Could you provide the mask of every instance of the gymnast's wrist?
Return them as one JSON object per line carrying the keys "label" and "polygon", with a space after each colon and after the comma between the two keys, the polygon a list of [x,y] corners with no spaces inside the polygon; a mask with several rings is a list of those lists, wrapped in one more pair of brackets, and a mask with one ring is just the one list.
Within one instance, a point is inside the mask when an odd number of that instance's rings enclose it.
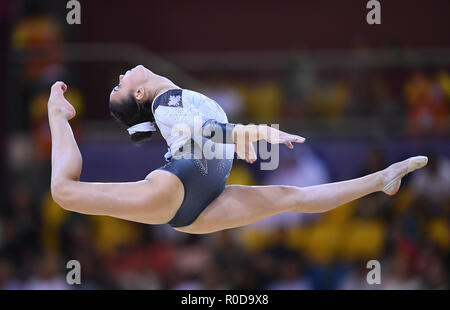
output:
{"label": "gymnast's wrist", "polygon": [[242,132],[246,131],[245,130],[245,125],[237,124],[233,127],[232,134],[233,143],[236,144],[240,142],[242,136]]}
{"label": "gymnast's wrist", "polygon": [[265,125],[243,125],[237,124],[233,130],[233,141],[235,144],[240,143],[250,143],[258,141],[267,138],[269,131],[269,127]]}
{"label": "gymnast's wrist", "polygon": [[258,125],[257,128],[257,141],[262,140],[267,140],[267,138],[270,134],[270,127],[266,125]]}

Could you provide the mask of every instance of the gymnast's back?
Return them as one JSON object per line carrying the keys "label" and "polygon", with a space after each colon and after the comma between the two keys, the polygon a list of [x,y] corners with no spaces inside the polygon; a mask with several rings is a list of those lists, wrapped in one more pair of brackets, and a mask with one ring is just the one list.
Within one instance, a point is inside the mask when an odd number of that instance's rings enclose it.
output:
{"label": "gymnast's back", "polygon": [[[179,152],[182,147],[186,145],[186,143],[191,142],[194,148],[202,148],[207,139],[198,132],[207,121],[213,120],[222,124],[228,124],[228,119],[226,114],[216,101],[198,92],[186,89],[177,88],[168,90],[155,97],[152,103],[152,111],[157,125],[169,148],[169,152],[173,155]],[[223,144],[224,151],[228,154],[234,155],[234,144]],[[193,139],[196,134],[198,139]]]}

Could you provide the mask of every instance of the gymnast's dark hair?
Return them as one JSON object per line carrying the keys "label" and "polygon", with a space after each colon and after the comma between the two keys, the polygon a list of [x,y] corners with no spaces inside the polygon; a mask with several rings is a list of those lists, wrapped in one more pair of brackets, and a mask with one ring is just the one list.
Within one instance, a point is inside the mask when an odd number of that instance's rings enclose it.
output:
{"label": "gymnast's dark hair", "polygon": [[[148,99],[145,101],[140,103],[135,100],[134,96],[131,94],[122,101],[110,101],[109,107],[111,115],[118,121],[122,124],[128,128],[137,124],[149,121],[154,123],[154,118],[153,114],[151,110],[152,100]],[[153,131],[147,132],[137,132],[131,135],[131,139],[135,142],[142,142],[151,138]]]}

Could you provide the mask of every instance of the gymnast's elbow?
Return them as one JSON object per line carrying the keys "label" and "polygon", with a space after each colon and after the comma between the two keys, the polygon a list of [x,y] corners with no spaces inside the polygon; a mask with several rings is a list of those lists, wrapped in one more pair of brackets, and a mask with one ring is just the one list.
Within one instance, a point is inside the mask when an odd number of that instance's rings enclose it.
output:
{"label": "gymnast's elbow", "polygon": [[72,211],[73,207],[76,202],[75,199],[76,195],[74,193],[73,187],[71,183],[75,181],[63,180],[52,180],[51,185],[51,194],[54,201],[65,210]]}

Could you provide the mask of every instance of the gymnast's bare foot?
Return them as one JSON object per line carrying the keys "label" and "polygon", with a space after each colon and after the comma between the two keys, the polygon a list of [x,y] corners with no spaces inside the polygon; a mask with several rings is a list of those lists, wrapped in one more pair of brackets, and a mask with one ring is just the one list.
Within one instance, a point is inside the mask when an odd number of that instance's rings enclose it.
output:
{"label": "gymnast's bare foot", "polygon": [[427,164],[428,160],[427,156],[414,156],[416,157],[411,157],[403,161],[395,163],[389,166],[389,167],[382,171],[382,191],[388,195],[393,195],[397,193],[400,187],[401,183],[401,179],[407,174],[415,170],[419,169],[423,167]]}
{"label": "gymnast's bare foot", "polygon": [[64,94],[67,90],[67,86],[65,83],[58,81],[52,85],[49,99],[48,104],[48,113],[49,117],[61,117],[68,120],[72,119],[76,114],[74,107],[65,99]]}

